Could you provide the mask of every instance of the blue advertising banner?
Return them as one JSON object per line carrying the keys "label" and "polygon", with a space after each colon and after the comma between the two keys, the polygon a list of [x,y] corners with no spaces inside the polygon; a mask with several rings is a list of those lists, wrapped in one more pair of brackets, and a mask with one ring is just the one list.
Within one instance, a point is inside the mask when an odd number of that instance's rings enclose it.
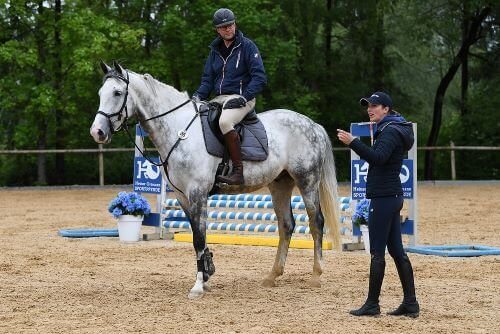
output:
{"label": "blue advertising banner", "polygon": [[403,190],[403,197],[407,199],[412,199],[414,196],[414,189],[413,184],[414,186],[413,173],[413,160],[409,159],[404,159],[403,162],[402,168],[400,174],[400,178]]}
{"label": "blue advertising banner", "polygon": [[[351,196],[353,200],[359,200],[365,198],[366,188],[366,182],[369,164],[363,160],[351,160]],[[412,199],[414,195],[413,192],[413,160],[409,159],[405,159],[400,173],[400,178],[403,190],[403,196],[408,199]]]}
{"label": "blue advertising banner", "polygon": [[[377,129],[377,125],[374,123],[366,122],[362,122],[364,123],[352,123],[351,126],[350,131],[353,136],[358,137],[369,137],[375,133]],[[370,130],[370,123],[372,127],[371,132]]]}
{"label": "blue advertising banner", "polygon": [[[161,194],[162,179],[162,175],[160,167],[155,166],[143,157],[135,157],[134,162],[134,172],[133,187],[135,192],[144,193],[148,193]],[[156,163],[159,163],[159,158],[150,158],[150,160]]]}
{"label": "blue advertising banner", "polygon": [[363,160],[351,160],[351,198],[354,200],[359,200],[365,198],[366,188],[366,183],[369,164]]}

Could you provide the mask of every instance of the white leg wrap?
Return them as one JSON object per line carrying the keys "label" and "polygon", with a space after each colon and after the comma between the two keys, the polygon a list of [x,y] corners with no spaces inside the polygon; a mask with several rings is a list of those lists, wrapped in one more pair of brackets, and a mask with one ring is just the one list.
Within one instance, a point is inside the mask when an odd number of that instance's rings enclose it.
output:
{"label": "white leg wrap", "polygon": [[195,299],[200,298],[202,297],[204,293],[204,289],[203,272],[198,272],[196,277],[196,281],[193,287],[190,291],[188,297],[190,299]]}

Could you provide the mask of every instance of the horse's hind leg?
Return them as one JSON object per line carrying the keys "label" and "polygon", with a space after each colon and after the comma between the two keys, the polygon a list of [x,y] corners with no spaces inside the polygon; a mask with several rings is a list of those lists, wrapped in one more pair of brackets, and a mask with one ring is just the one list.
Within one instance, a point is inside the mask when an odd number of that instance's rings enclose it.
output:
{"label": "horse's hind leg", "polygon": [[291,196],[294,185],[294,181],[286,172],[282,174],[268,186],[271,192],[274,209],[278,219],[279,242],[274,264],[271,271],[263,281],[263,285],[267,287],[275,286],[275,279],[283,274],[285,264],[290,242],[295,226],[295,221],[294,221],[290,203]]}
{"label": "horse's hind leg", "polygon": [[324,219],[320,206],[319,189],[319,181],[309,178],[306,181],[299,182],[298,186],[301,192],[309,219],[309,225],[314,244],[314,260],[313,271],[310,283],[312,287],[321,287],[320,278],[323,271],[322,248],[323,237]]}

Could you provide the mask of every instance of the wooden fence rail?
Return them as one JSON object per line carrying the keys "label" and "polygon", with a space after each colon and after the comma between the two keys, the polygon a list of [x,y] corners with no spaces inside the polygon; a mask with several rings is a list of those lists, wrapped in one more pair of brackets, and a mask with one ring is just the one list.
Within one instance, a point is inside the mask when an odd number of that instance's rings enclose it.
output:
{"label": "wooden fence rail", "polygon": [[[0,150],[0,154],[5,155],[21,155],[44,154],[70,154],[93,153],[98,153],[99,173],[99,183],[102,187],[104,184],[104,153],[125,152],[134,152],[135,148],[103,148],[103,144],[99,144],[97,149],[56,149],[34,150]],[[456,172],[455,151],[500,151],[500,146],[455,146],[453,142],[450,142],[450,146],[437,146],[431,147],[423,146],[416,148],[419,150],[450,151],[450,164],[452,180],[456,180]],[[350,149],[346,147],[335,147],[333,151],[347,151]],[[148,151],[157,151],[153,148],[149,148]]]}

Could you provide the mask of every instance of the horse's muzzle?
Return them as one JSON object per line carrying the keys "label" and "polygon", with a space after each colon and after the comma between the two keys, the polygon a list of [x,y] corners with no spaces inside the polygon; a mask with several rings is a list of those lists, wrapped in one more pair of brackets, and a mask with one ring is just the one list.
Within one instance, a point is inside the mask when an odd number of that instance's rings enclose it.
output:
{"label": "horse's muzzle", "polygon": [[92,127],[90,130],[90,133],[91,135],[97,143],[102,144],[106,144],[110,142],[110,139],[108,135],[101,129],[96,127]]}

